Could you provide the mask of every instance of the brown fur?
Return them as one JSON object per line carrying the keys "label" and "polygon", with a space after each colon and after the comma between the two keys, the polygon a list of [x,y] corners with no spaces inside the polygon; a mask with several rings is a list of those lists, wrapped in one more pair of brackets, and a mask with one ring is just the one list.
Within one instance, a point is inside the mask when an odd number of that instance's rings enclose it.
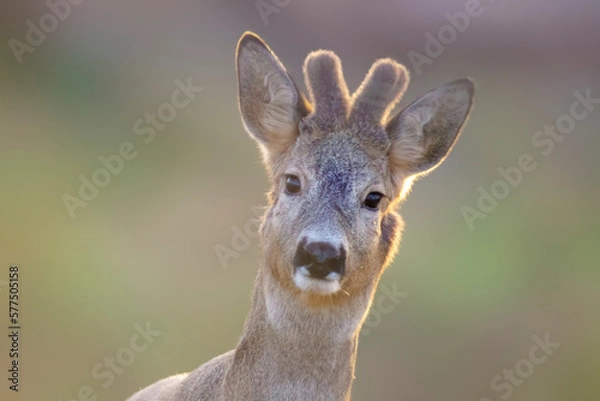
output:
{"label": "brown fur", "polygon": [[[434,169],[448,154],[459,135],[472,103],[473,83],[466,79],[453,81],[430,92],[390,119],[389,114],[404,92],[408,83],[408,71],[394,60],[384,59],[375,63],[356,93],[350,96],[344,80],[340,61],[334,53],[322,50],[308,55],[303,69],[311,99],[309,103],[267,45],[253,33],[245,33],[239,42],[237,52],[240,110],[246,129],[260,146],[272,184],[268,207],[261,226],[262,259],[255,284],[252,306],[236,349],[211,360],[190,373],[165,379],[137,393],[130,401],[163,400],[173,401],[224,400],[349,400],[360,328],[369,310],[380,276],[397,251],[403,223],[395,208],[416,178]],[[292,260],[300,239],[308,233],[338,241],[347,252],[344,275],[339,279],[340,290],[325,294],[300,288],[295,281]],[[301,192],[295,196],[284,192],[285,176],[294,174],[301,180]],[[362,202],[370,191],[384,194],[378,210],[367,209]]]}

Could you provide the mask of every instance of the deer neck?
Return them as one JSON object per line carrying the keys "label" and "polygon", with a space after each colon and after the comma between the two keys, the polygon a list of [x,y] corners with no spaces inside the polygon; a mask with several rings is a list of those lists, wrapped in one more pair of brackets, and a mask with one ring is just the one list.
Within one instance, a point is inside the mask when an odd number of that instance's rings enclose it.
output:
{"label": "deer neck", "polygon": [[279,285],[268,269],[262,268],[258,272],[251,311],[247,318],[243,334],[236,350],[236,356],[233,369],[252,383],[261,383],[261,388],[254,391],[253,395],[268,400],[270,395],[277,394],[277,399],[348,400],[353,379],[358,333],[370,302],[372,289],[356,295],[342,307],[338,306],[329,308],[311,308],[295,294]]}

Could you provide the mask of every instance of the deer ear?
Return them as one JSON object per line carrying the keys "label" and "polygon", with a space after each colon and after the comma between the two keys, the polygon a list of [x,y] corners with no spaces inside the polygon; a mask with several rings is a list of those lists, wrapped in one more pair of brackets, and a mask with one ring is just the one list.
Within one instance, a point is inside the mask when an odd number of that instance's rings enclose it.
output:
{"label": "deer ear", "polygon": [[400,182],[406,180],[411,183],[416,175],[421,175],[431,171],[443,161],[450,151],[460,134],[461,129],[470,111],[474,93],[474,83],[469,79],[464,78],[453,81],[439,87],[429,92],[408,106],[391,119],[387,125],[386,130],[392,141],[389,153],[389,158],[394,178]]}
{"label": "deer ear", "polygon": [[247,131],[259,144],[268,164],[287,150],[298,136],[298,121],[308,113],[308,105],[304,97],[297,89],[295,84],[277,57],[263,41],[256,35],[247,31],[241,38],[237,47],[236,61],[239,96],[239,106],[243,122]]}

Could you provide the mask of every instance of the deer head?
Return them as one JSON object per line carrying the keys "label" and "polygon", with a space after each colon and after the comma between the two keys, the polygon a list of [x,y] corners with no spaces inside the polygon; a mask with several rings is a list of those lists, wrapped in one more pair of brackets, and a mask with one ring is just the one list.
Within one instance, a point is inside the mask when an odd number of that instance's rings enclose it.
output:
{"label": "deer head", "polygon": [[382,59],[375,62],[354,94],[350,95],[344,79],[340,60],[333,52],[321,50],[308,54],[303,68],[309,101],[300,91],[277,57],[258,36],[246,32],[239,41],[236,60],[239,88],[239,105],[245,129],[258,142],[272,185],[269,195],[269,204],[261,229],[266,265],[273,277],[284,289],[312,301],[343,302],[351,295],[373,289],[398,248],[403,222],[395,210],[398,203],[408,192],[414,180],[436,168],[450,152],[470,111],[474,92],[473,83],[468,79],[455,80],[429,92],[395,115],[389,115],[407,87],[409,74],[405,67],[391,59]]}

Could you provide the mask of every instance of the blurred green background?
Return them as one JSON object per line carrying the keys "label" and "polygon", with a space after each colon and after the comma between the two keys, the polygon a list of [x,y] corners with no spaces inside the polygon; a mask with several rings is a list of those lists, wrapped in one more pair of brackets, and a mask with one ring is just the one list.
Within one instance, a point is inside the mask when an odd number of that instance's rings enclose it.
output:
{"label": "blurred green background", "polygon": [[[412,71],[412,82],[400,108],[434,86],[465,75],[478,83],[474,110],[458,144],[442,167],[417,184],[401,210],[407,224],[399,255],[383,277],[382,285],[407,294],[393,310],[370,317],[368,331],[361,337],[353,400],[516,400],[598,400],[600,376],[599,205],[600,104],[545,156],[532,142],[534,134],[570,110],[575,90],[600,99],[600,3],[595,0],[482,0],[478,14],[434,57],[418,68],[410,59],[411,50],[426,57],[426,32],[436,36],[451,15],[465,10],[466,1],[267,0],[233,1],[85,0],[72,8],[43,42],[16,58],[13,38],[25,43],[29,19],[37,26],[50,8],[41,1],[4,1],[0,7],[0,267],[0,296],[7,305],[8,266],[15,262],[21,266],[22,372],[20,393],[10,393],[3,373],[1,399],[72,401],[88,385],[99,400],[122,400],[149,383],[177,372],[188,371],[235,346],[246,314],[258,260],[258,240],[250,239],[224,269],[214,250],[219,246],[232,248],[233,232],[255,217],[252,206],[263,205],[268,185],[256,147],[244,131],[237,111],[234,52],[237,39],[246,30],[255,31],[268,42],[303,89],[301,62],[309,51],[322,48],[335,50],[343,61],[348,86],[354,91],[373,61],[386,56],[400,60]],[[122,142],[131,142],[138,154],[84,207],[77,208],[72,219],[62,199],[65,194],[78,196],[81,174],[89,179],[102,165],[97,157],[116,154]],[[460,208],[476,208],[481,188],[488,191],[501,177],[496,169],[514,166],[524,153],[530,153],[538,165],[488,213],[469,227]],[[169,100],[178,80],[188,80],[204,89],[147,144],[133,130],[134,123]],[[562,345],[511,391],[494,389],[490,381],[528,356],[535,336],[546,336]],[[161,333],[141,352],[127,351],[137,323]],[[128,364],[99,379],[96,369],[117,356]],[[0,356],[2,373],[9,367],[5,335]]]}

